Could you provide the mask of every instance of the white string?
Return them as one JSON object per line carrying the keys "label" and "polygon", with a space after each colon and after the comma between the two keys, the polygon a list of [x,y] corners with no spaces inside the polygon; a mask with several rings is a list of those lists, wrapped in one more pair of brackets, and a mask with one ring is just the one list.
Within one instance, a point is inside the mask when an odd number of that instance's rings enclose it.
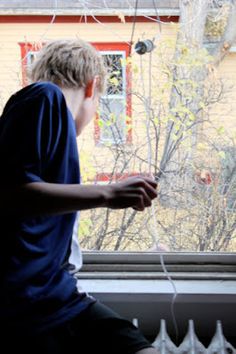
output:
{"label": "white string", "polygon": [[[148,171],[149,175],[152,175],[151,169],[152,163],[152,150],[150,134],[150,122],[151,120],[150,111],[152,92],[151,88],[152,82],[151,83],[152,77],[151,73],[152,63],[152,51],[149,55],[149,85],[148,100],[146,99],[145,94],[144,74],[143,71],[142,55],[140,55],[140,63],[141,81],[142,85],[143,95],[145,99],[146,125],[147,140],[148,146],[148,152],[147,156],[148,162]],[[175,314],[174,307],[175,302],[178,294],[176,286],[167,269],[164,262],[164,258],[162,253],[160,251],[160,261],[163,271],[163,272],[170,283],[173,289],[173,294],[171,302],[171,315],[173,323],[176,336],[176,342],[178,342],[179,333],[178,326]],[[152,233],[153,240],[156,247],[158,250],[159,241],[159,237],[157,232],[158,228],[155,214],[154,203],[152,203],[151,208],[151,216],[154,223],[154,229]]]}
{"label": "white string", "polygon": [[[168,271],[167,270],[166,266],[165,266],[163,254],[162,254],[160,250],[160,260],[163,271],[171,285],[173,289],[173,294],[171,302],[171,314],[175,332],[176,336],[176,343],[178,343],[179,333],[177,321],[174,309],[175,302],[178,295],[177,289],[175,284]],[[157,223],[155,213],[154,206],[152,203],[151,209],[152,219],[154,222],[154,231],[153,236],[156,247],[157,248],[159,243],[158,240],[157,227]]]}
{"label": "white string", "polygon": [[109,27],[109,32],[113,33],[113,34],[123,42],[129,45],[131,44],[127,41],[115,31],[112,28],[111,30],[111,26],[108,26],[97,19],[97,17],[92,13],[92,9],[88,8],[84,3],[84,8],[94,20],[97,23],[103,27],[105,27],[105,28]]}

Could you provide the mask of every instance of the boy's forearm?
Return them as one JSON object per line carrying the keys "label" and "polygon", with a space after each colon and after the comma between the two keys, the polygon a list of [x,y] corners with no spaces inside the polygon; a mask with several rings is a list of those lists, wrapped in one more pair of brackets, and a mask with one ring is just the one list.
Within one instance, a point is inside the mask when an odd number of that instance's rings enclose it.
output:
{"label": "boy's forearm", "polygon": [[68,213],[76,211],[105,206],[105,195],[104,186],[90,185],[89,186],[73,184],[69,185],[49,183],[34,182],[36,183],[30,183],[14,189],[3,188],[1,192],[1,196],[0,209],[3,214],[10,215],[14,214],[21,216],[54,215]]}
{"label": "boy's forearm", "polygon": [[6,215],[32,216],[43,215],[52,215],[63,214],[72,212],[100,207],[108,207],[114,209],[121,209],[131,207],[138,211],[142,211],[151,204],[152,199],[157,198],[157,193],[156,189],[157,185],[155,181],[147,177],[134,177],[128,178],[124,181],[107,185],[91,185],[69,184],[59,184],[39,182],[29,183],[16,188],[8,188],[0,187],[0,193],[1,197],[0,202],[0,213]]}

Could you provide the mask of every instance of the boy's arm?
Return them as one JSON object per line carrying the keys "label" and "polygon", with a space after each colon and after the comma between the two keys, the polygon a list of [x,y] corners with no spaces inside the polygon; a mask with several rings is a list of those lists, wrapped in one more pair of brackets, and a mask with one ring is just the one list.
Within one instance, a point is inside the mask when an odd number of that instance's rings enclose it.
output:
{"label": "boy's arm", "polygon": [[151,205],[151,200],[157,197],[156,189],[157,185],[153,179],[141,176],[129,178],[121,182],[108,185],[75,185],[58,184],[39,182],[29,183],[17,188],[0,188],[1,199],[0,206],[1,214],[10,215],[26,216],[49,215],[63,214],[81,210],[90,209],[100,207],[106,207],[114,209],[121,209],[131,207],[140,211]]}

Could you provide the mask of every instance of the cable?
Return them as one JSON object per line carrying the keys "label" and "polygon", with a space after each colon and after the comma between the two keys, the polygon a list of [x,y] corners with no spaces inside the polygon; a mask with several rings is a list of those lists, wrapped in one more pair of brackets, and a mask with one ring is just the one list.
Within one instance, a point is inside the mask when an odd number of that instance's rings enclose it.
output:
{"label": "cable", "polygon": [[[171,314],[175,332],[176,338],[176,343],[178,343],[179,333],[179,331],[176,317],[174,309],[175,302],[178,295],[177,289],[176,286],[167,269],[164,262],[164,258],[162,253],[160,253],[160,260],[163,271],[166,276],[166,277],[172,286],[173,290],[173,294],[171,302]],[[157,248],[159,243],[158,241],[157,224],[155,213],[155,212],[153,204],[152,203],[151,210],[152,216],[152,220],[154,220],[155,227],[154,230],[154,241],[156,245]]]}
{"label": "cable", "polygon": [[[107,27],[107,25],[106,25],[97,19],[95,15],[92,13],[92,9],[90,9],[85,5],[84,4],[84,9],[86,9],[89,14],[89,16],[91,16],[94,20],[97,23],[104,27]],[[121,39],[122,41],[123,42],[129,45],[130,45],[130,43],[119,35],[116,31],[110,29],[110,32],[114,34],[116,37]]]}
{"label": "cable", "polygon": [[[151,73],[152,63],[152,52],[150,52],[149,57],[149,73],[148,78],[149,76],[148,82],[149,84],[148,99],[146,98],[144,102],[145,103],[146,121],[146,131],[148,147],[148,157],[147,155],[148,163],[148,171],[149,175],[152,175],[151,169],[152,163],[152,149],[150,135],[150,125],[151,119],[150,112],[152,92],[152,77]],[[173,290],[173,294],[171,302],[171,314],[175,332],[176,336],[176,343],[178,343],[179,333],[177,321],[175,314],[174,307],[175,302],[178,295],[176,286],[165,266],[163,254],[160,253],[160,262],[164,273],[166,277],[172,286]],[[158,248],[159,243],[157,231],[158,227],[157,226],[156,216],[155,215],[154,204],[152,204],[151,209],[151,218],[154,222],[154,231],[152,234],[154,245]],[[142,56],[140,56],[140,63],[141,81],[143,93],[143,97],[146,97],[145,90],[144,78],[143,65]]]}
{"label": "cable", "polygon": [[[159,31],[161,35],[162,32],[162,25],[159,14],[158,13],[158,12],[156,4],[156,0],[153,0],[153,5],[155,10],[157,21],[158,19]],[[158,36],[154,37],[154,41],[155,39],[155,38]]]}
{"label": "cable", "polygon": [[129,56],[131,56],[131,52],[132,48],[134,35],[136,23],[137,12],[138,8],[138,0],[136,0],[135,5],[134,14],[132,28],[131,38],[130,41]]}

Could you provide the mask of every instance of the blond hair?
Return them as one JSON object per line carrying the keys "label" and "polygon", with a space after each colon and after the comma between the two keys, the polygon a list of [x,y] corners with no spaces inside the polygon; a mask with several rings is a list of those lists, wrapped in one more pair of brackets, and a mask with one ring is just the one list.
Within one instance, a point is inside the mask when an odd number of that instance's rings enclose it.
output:
{"label": "blond hair", "polygon": [[80,39],[74,39],[72,40],[56,40],[48,43],[41,49],[32,65],[28,69],[28,76],[31,82],[42,81],[50,81],[62,87],[71,88],[77,88],[86,87],[97,75],[99,78],[99,84],[98,89],[101,93],[104,91],[106,72],[103,59],[97,50],[90,44]]}

